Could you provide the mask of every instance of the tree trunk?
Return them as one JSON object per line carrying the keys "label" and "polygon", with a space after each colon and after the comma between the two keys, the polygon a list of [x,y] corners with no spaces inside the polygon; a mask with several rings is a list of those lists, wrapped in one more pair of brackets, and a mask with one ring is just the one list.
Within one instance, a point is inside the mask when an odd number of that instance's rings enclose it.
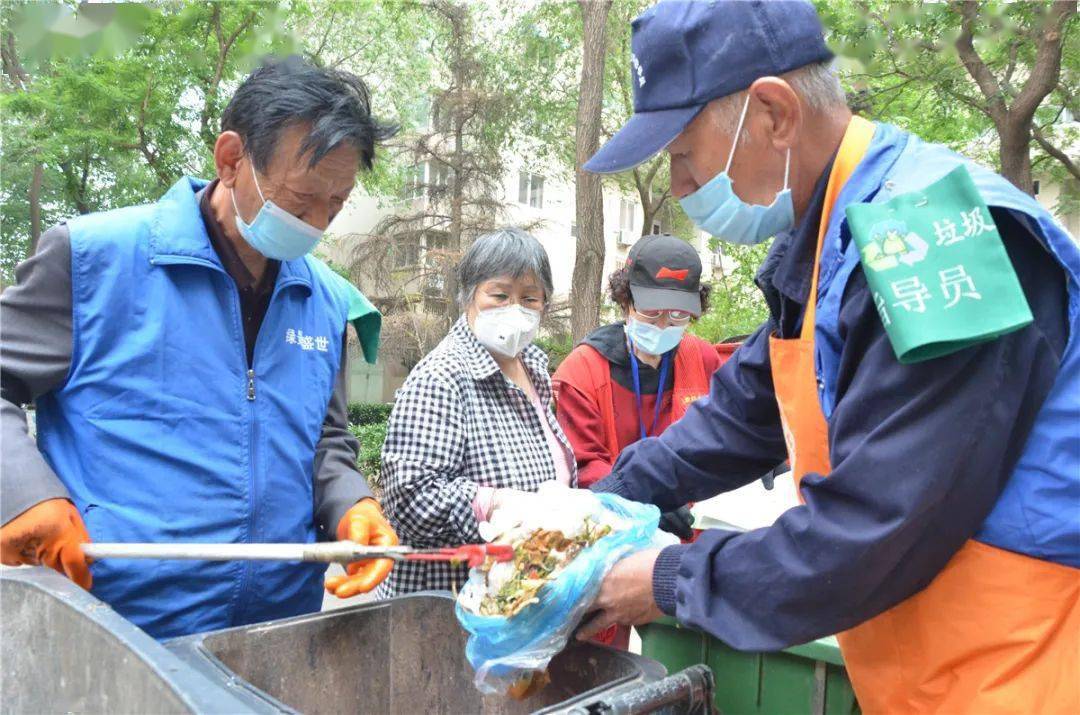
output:
{"label": "tree trunk", "polygon": [[[467,23],[467,9],[460,5],[453,5],[453,12],[449,15],[453,48],[452,70],[454,87],[453,92],[454,96],[450,103],[452,121],[454,148],[447,178],[450,190],[450,208],[449,249],[458,256],[464,251],[463,238],[464,168],[462,164],[466,116],[465,89],[469,81],[464,53],[470,35]],[[458,291],[456,270],[450,269],[445,277],[449,324],[453,324],[460,316],[460,308],[455,297]]]}
{"label": "tree trunk", "polygon": [[643,212],[643,223],[641,231],[641,236],[646,236],[652,234],[652,226],[664,205],[670,196],[667,190],[658,198],[652,196],[651,187],[647,193],[638,193],[641,200]]}
{"label": "tree trunk", "polygon": [[30,217],[30,239],[27,256],[34,255],[42,231],[41,210],[41,192],[44,174],[44,168],[42,162],[35,162],[28,196]]}
{"label": "tree trunk", "polygon": [[1031,120],[1025,122],[1017,122],[1007,125],[998,127],[999,140],[999,158],[1001,169],[1001,174],[1018,188],[1029,195],[1033,194],[1034,188],[1032,176],[1030,151],[1031,139]]}
{"label": "tree trunk", "polygon": [[581,167],[599,148],[607,17],[612,0],[579,0],[583,24],[583,55],[579,97],[575,128],[576,185],[575,190],[578,236],[576,246],[576,257],[572,280],[571,304],[572,308],[571,319],[572,337],[575,343],[582,339],[599,324],[604,260],[605,252],[602,185],[600,176],[584,172]]}
{"label": "tree trunk", "polygon": [[1033,36],[1035,43],[1035,59],[1022,86],[1015,90],[1010,84],[1013,68],[1008,69],[1002,82],[978,53],[974,40],[980,21],[981,4],[975,0],[955,0],[950,4],[961,16],[961,27],[955,43],[962,64],[983,95],[985,103],[980,109],[992,119],[999,136],[999,157],[1002,175],[1025,193],[1033,194],[1030,152],[1034,116],[1042,101],[1059,85],[1065,24],[1077,13],[1077,0],[1054,0],[1046,9],[1041,26]]}

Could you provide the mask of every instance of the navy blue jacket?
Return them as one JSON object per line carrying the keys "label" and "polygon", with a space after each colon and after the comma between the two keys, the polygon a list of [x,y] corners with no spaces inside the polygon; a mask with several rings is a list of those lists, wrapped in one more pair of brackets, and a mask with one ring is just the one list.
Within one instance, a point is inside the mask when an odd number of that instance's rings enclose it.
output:
{"label": "navy blue jacket", "polygon": [[[800,489],[806,504],[790,509],[773,526],[744,533],[708,530],[693,544],[671,546],[661,552],[654,569],[652,592],[664,613],[693,612],[695,621],[734,647],[749,650],[778,649],[848,629],[893,606],[926,586],[986,519],[1013,470],[1038,412],[1055,379],[1068,337],[1066,277],[1062,269],[1012,213],[991,210],[1036,320],[1030,327],[934,361],[933,369],[898,363],[871,300],[861,269],[848,282],[840,311],[842,346],[835,411],[828,417],[832,474],[807,474]],[[806,214],[792,232],[777,238],[757,277],[771,312],[768,319],[714,376],[709,394],[659,437],[638,442],[624,451],[609,477],[593,487],[668,510],[746,485],[786,458],[770,367],[767,338],[774,332],[785,338],[797,337],[809,289],[827,168]],[[886,574],[863,568],[863,564],[875,562],[900,564]],[[887,420],[897,422],[886,432],[873,428]],[[957,466],[956,449],[967,450]],[[972,415],[989,415],[975,425]]]}

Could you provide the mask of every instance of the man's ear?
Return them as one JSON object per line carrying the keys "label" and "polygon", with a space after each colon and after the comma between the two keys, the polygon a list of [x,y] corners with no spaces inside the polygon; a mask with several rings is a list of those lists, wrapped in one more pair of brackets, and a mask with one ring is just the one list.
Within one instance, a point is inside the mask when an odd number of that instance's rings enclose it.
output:
{"label": "man's ear", "polygon": [[240,161],[245,154],[243,141],[239,134],[233,131],[227,131],[220,134],[215,143],[214,150],[214,158],[217,174],[222,184],[229,188],[233,188],[239,169]]}
{"label": "man's ear", "polygon": [[804,117],[802,105],[797,94],[786,81],[778,77],[764,77],[755,81],[749,89],[752,100],[762,104],[765,110],[756,114],[755,119],[759,124],[758,128],[778,152],[785,152],[796,144],[801,130]]}

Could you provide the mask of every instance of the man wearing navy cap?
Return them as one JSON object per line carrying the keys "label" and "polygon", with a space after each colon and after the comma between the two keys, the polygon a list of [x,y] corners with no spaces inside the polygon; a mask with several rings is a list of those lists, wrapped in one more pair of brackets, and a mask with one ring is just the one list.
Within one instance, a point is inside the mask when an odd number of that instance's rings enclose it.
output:
{"label": "man wearing navy cap", "polygon": [[1035,201],[994,173],[892,126],[852,117],[829,63],[831,56],[813,6],[800,2],[691,2],[667,0],[633,21],[634,116],[584,167],[599,173],[625,171],[665,149],[671,160],[671,190],[697,225],[722,240],[749,245],[776,236],[758,276],[771,316],[713,377],[709,394],[662,434],[626,448],[609,476],[594,487],[668,510],[745,485],[790,456],[801,503],[768,527],[745,533],[708,530],[695,543],[642,552],[621,562],[607,575],[582,638],[613,623],[639,624],[665,613],[745,650],[775,650],[836,632],[864,712],[1080,712],[1080,381],[1080,341],[1070,339],[1080,325],[1080,249]]}

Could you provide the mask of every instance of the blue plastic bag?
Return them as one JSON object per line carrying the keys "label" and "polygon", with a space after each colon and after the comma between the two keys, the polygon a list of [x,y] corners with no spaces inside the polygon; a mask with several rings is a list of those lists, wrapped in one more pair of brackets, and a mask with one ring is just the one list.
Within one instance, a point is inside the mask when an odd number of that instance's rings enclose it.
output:
{"label": "blue plastic bag", "polygon": [[479,615],[467,611],[458,603],[456,611],[459,622],[469,635],[465,654],[475,670],[475,685],[485,694],[503,694],[521,677],[531,672],[543,671],[554,656],[563,650],[576,627],[590,608],[605,575],[614,564],[629,554],[650,547],[657,530],[660,513],[655,506],[630,501],[609,493],[595,493],[603,507],[622,517],[629,525],[602,538],[576,556],[554,580],[544,585],[537,594],[539,601],[528,606],[512,617]]}

